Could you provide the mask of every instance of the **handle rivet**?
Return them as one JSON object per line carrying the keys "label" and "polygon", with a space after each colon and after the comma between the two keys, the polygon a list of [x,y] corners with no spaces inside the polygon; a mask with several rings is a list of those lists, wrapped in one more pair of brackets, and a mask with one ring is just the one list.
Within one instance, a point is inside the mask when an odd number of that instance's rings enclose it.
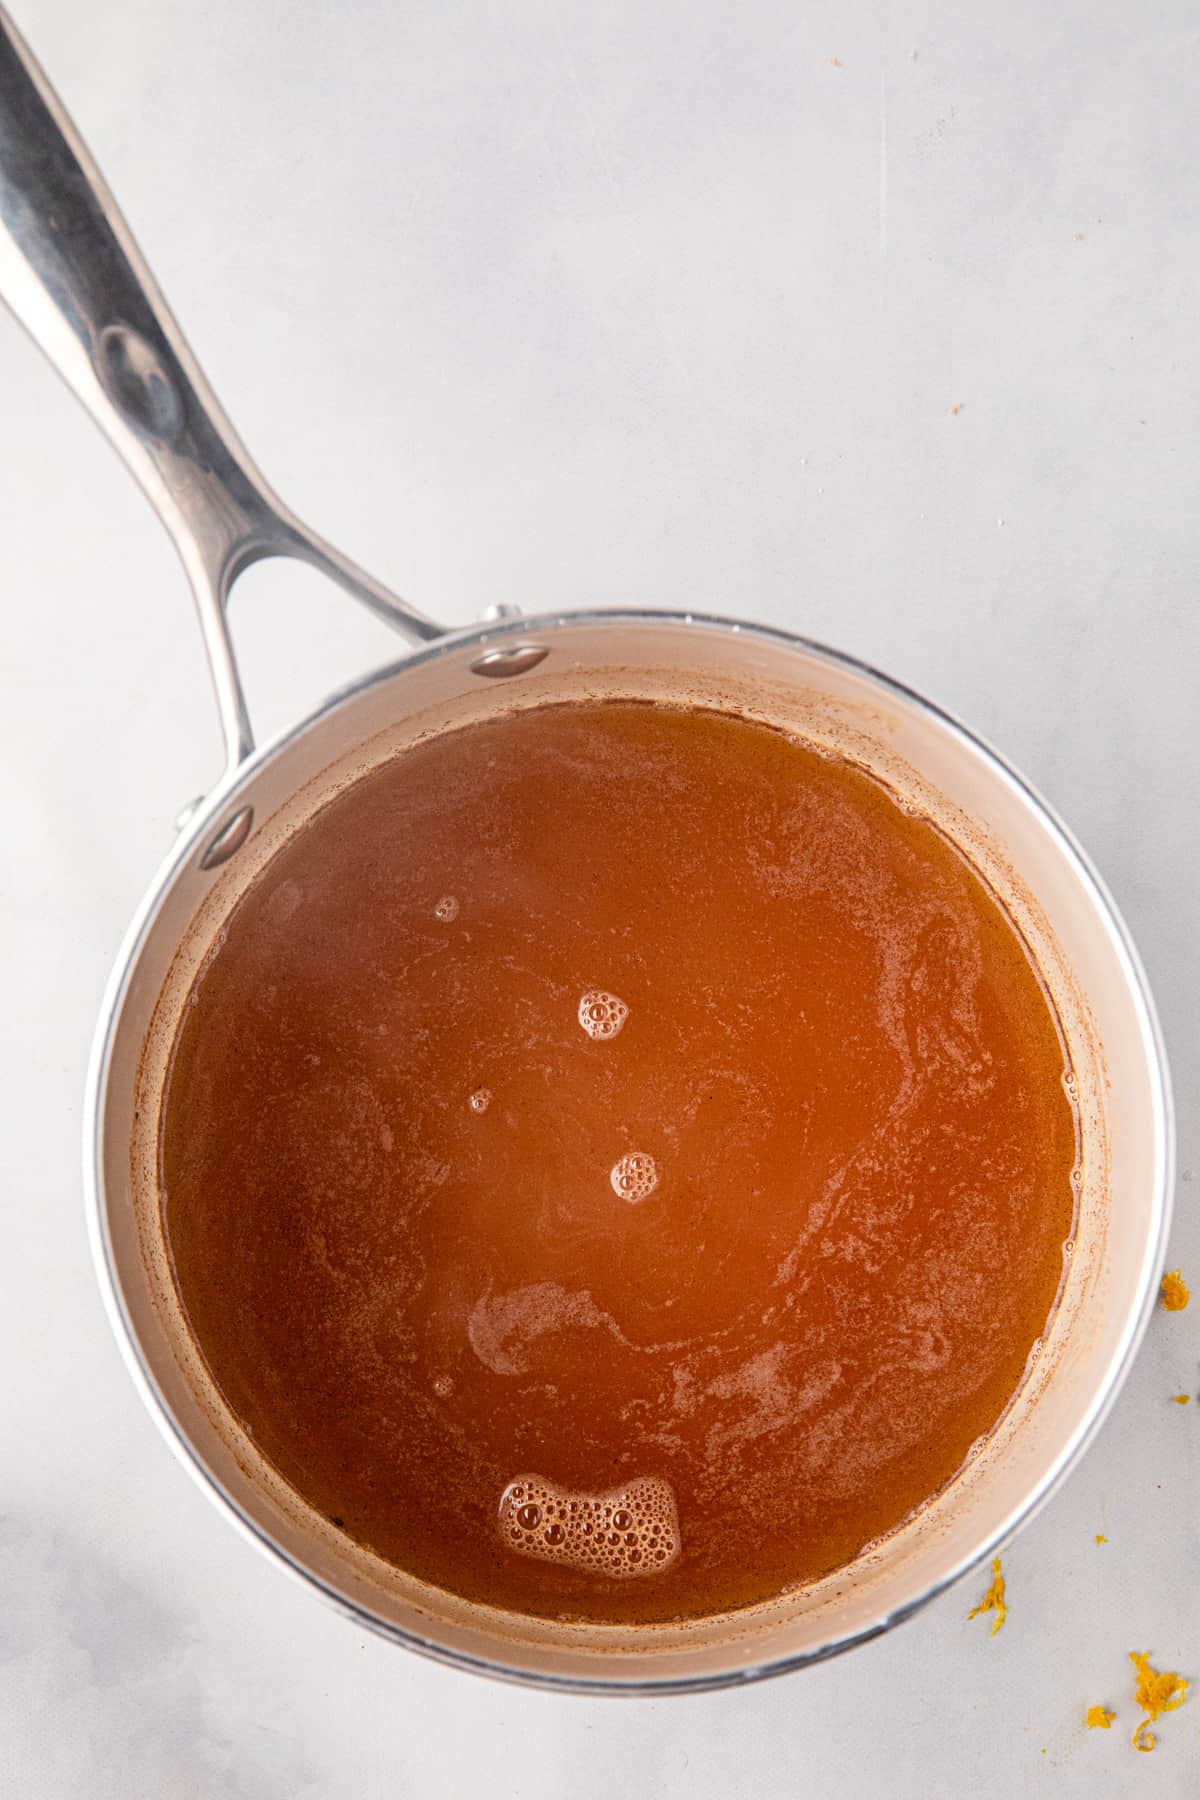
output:
{"label": "handle rivet", "polygon": [[538,666],[550,653],[545,646],[522,644],[509,647],[500,647],[485,653],[470,664],[471,672],[477,675],[492,678],[507,678],[521,675]]}
{"label": "handle rivet", "polygon": [[200,860],[200,867],[207,871],[222,865],[240,850],[250,835],[254,819],[253,807],[245,806],[235,813],[210,841]]}

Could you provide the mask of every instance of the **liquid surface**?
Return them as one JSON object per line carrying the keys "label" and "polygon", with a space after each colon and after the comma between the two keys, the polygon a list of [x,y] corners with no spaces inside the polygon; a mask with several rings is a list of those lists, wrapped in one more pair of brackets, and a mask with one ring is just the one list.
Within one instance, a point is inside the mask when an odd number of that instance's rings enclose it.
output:
{"label": "liquid surface", "polygon": [[228,1402],[286,1478],[349,1534],[414,1574],[471,1598],[541,1615],[651,1622],[749,1604],[844,1563],[942,1487],[1007,1407],[1052,1308],[1073,1219],[1075,1130],[1057,1024],[1022,942],[979,878],[947,840],[858,769],[722,713],[614,704],[543,708],[461,730],[408,751],[337,799],[277,855],[236,910],[185,1011],[161,1125],[164,1213],[177,1282],[193,1331]]}

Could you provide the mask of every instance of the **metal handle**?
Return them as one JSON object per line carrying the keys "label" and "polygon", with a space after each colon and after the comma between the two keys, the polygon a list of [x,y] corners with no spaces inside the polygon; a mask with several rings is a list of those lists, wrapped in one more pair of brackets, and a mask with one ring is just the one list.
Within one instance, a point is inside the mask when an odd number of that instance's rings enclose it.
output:
{"label": "metal handle", "polygon": [[138,480],[180,552],[196,601],[216,692],[230,771],[253,749],[253,737],[228,630],[226,602],[240,571],[265,556],[290,555],[314,565],[410,640],[433,640],[446,630],[399,599],[301,523],[279,500],[248,456],[204,377],[88,151],[27,46],[0,6],[0,295],[95,419]]}

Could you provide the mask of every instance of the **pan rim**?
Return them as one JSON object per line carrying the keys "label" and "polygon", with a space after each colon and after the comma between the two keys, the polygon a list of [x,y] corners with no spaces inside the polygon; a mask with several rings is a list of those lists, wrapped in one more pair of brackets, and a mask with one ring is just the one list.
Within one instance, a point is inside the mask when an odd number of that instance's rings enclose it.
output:
{"label": "pan rim", "polygon": [[[1045,1504],[1094,1438],[1129,1372],[1153,1309],[1171,1217],[1174,1185],[1174,1122],[1169,1066],[1150,986],[1129,929],[1098,871],[1059,814],[999,751],[954,714],[868,662],[797,633],[719,614],[630,608],[553,612],[493,621],[449,633],[349,683],[267,742],[222,780],[195,812],[157,873],[125,934],[106,987],[89,1066],[83,1124],[84,1197],[90,1241],[106,1312],[136,1388],[170,1447],[214,1503],[271,1559],[361,1627],[445,1665],[544,1690],[582,1694],[658,1695],[707,1692],[765,1679],[826,1660],[880,1635],[917,1612],[990,1556]],[[1118,1342],[1100,1376],[1087,1412],[1029,1494],[973,1548],[919,1594],[870,1622],[804,1651],[694,1676],[656,1676],[652,1673],[581,1675],[523,1668],[519,1663],[477,1656],[393,1623],[327,1582],[277,1542],[223,1486],[177,1421],[144,1355],[122,1294],[108,1222],[104,1168],[104,1123],[113,1050],[131,978],[160,909],[195,850],[261,771],[324,720],[397,675],[466,647],[486,647],[569,628],[701,628],[748,638],[854,674],[925,716],[989,768],[1039,821],[1087,893],[1120,971],[1136,1016],[1152,1101],[1152,1211],[1140,1282]]]}

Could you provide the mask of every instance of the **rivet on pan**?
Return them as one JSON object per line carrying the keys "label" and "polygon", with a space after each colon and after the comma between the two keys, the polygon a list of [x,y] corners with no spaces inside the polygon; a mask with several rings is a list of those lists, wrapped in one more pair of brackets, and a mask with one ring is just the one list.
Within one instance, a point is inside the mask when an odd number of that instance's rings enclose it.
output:
{"label": "rivet on pan", "polygon": [[507,678],[521,675],[530,671],[541,663],[549,653],[547,647],[525,644],[508,647],[501,647],[484,653],[470,665],[471,673],[490,678]]}
{"label": "rivet on pan", "polygon": [[498,622],[515,618],[521,616],[522,609],[518,604],[511,602],[495,602],[487,606],[480,615],[482,622]]}
{"label": "rivet on pan", "polygon": [[230,859],[244,844],[249,836],[253,825],[254,815],[252,806],[245,806],[238,811],[218,832],[210,842],[201,858],[200,867],[206,871],[220,866]]}

